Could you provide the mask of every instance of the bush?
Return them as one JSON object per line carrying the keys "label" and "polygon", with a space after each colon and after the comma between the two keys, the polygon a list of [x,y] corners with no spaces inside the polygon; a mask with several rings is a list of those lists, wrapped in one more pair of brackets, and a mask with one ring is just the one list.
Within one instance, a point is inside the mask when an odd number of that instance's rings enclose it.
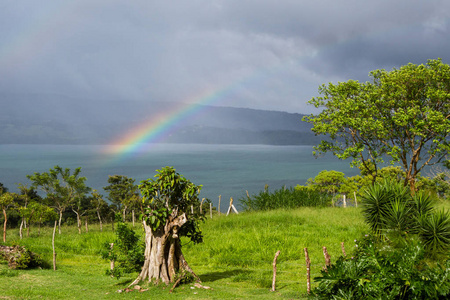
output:
{"label": "bush", "polygon": [[0,246],[0,257],[3,257],[8,263],[9,268],[14,269],[28,269],[40,267],[49,267],[38,254],[34,253],[27,249],[23,246],[18,245],[12,246]]}
{"label": "bush", "polygon": [[113,270],[107,270],[106,274],[114,277],[119,278],[124,274],[133,272],[140,271],[144,262],[144,243],[136,232],[123,222],[121,220],[120,214],[117,219],[119,220],[116,232],[116,237],[112,250],[110,244],[105,242],[102,254],[102,258],[116,261],[115,262],[115,266]]}
{"label": "bush", "polygon": [[260,210],[271,210],[283,208],[289,209],[308,206],[311,207],[323,207],[331,205],[331,196],[321,192],[304,189],[296,189],[292,188],[282,188],[271,193],[267,188],[256,195],[246,197],[239,200],[245,210],[251,210],[255,211]]}
{"label": "bush", "polygon": [[313,294],[319,299],[447,299],[450,295],[450,259],[442,264],[437,263],[433,265],[428,264],[424,256],[425,250],[421,241],[416,238],[405,239],[403,244],[397,247],[386,241],[380,241],[376,236],[366,236],[356,245],[353,257],[340,257],[335,264],[331,265],[328,269],[321,272],[322,276],[314,278],[320,284],[313,290]]}

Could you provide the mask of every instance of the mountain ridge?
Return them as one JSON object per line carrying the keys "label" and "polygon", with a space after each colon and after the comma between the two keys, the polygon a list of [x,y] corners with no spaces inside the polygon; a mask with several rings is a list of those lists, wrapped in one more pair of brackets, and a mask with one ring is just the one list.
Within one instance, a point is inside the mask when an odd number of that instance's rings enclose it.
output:
{"label": "mountain ridge", "polygon": [[[171,112],[176,108],[184,105],[174,102],[123,100],[109,100],[103,99],[97,100],[60,95],[28,94],[20,95],[0,95],[0,99],[3,104],[0,113],[0,144],[108,144],[131,132],[143,124]],[[279,144],[283,145],[316,144],[318,140],[311,131],[311,125],[301,120],[303,114],[247,108],[241,108],[221,106],[197,105],[196,112],[186,117],[175,120],[176,125],[166,135],[161,137],[161,141],[172,143],[196,143]]]}

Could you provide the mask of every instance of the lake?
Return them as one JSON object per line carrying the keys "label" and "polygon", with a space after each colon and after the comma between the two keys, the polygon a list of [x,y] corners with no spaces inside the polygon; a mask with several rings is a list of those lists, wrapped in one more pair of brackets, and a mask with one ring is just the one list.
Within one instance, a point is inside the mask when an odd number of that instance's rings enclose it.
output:
{"label": "lake", "polygon": [[105,146],[89,145],[0,145],[0,181],[12,192],[17,192],[17,183],[30,184],[26,176],[35,172],[46,172],[56,165],[73,170],[78,167],[82,167],[81,176],[87,177],[87,185],[105,194],[103,189],[107,184],[108,175],[124,175],[136,179],[136,183],[147,178],[152,178],[156,174],[155,170],[165,166],[173,166],[180,173],[197,185],[204,185],[200,197],[208,198],[217,206],[218,196],[222,196],[222,211],[231,196],[236,200],[245,196],[247,189],[250,194],[257,194],[267,184],[270,190],[304,184],[308,178],[314,177],[322,170],[337,170],[343,172],[349,177],[360,173],[358,169],[350,168],[349,161],[341,161],[330,155],[315,159],[312,153],[312,146],[231,145],[179,144],[153,144],[144,151],[136,151],[125,157],[104,151]]}

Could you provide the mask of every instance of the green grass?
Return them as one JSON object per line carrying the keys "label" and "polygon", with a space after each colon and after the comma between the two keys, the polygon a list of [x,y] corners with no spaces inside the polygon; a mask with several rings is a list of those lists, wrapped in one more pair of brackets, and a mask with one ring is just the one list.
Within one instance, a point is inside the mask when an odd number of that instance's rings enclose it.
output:
{"label": "green grass", "polygon": [[[44,269],[26,270],[8,270],[6,263],[0,263],[0,299],[128,299],[232,299],[240,298],[281,299],[304,298],[306,294],[306,273],[304,247],[308,248],[311,261],[311,278],[318,275],[324,264],[322,246],[326,246],[333,262],[342,254],[340,243],[345,242],[347,254],[351,253],[355,240],[368,231],[358,208],[302,208],[293,210],[278,210],[272,211],[234,214],[227,217],[215,215],[213,219],[208,219],[201,227],[204,234],[204,243],[195,245],[184,240],[183,252],[189,264],[202,280],[204,285],[213,288],[209,290],[193,288],[192,284],[177,287],[173,293],[169,294],[170,287],[147,285],[149,291],[144,292],[116,293],[120,289],[124,289],[138,274],[131,274],[118,280],[104,275],[109,263],[100,257],[101,245],[114,239],[110,226],[104,226],[104,232],[100,232],[97,226],[91,226],[90,231],[79,235],[75,227],[62,227],[62,235],[56,235],[57,263],[57,270]],[[9,243],[15,242],[26,246],[40,255],[51,264],[51,240],[52,228],[43,229],[41,236],[37,236],[36,228],[32,228],[31,237],[18,240],[18,229],[9,229],[7,239]],[[272,282],[272,261],[277,250],[282,251],[277,261],[277,292],[269,292]],[[141,232],[141,228],[138,224],[135,228]]]}

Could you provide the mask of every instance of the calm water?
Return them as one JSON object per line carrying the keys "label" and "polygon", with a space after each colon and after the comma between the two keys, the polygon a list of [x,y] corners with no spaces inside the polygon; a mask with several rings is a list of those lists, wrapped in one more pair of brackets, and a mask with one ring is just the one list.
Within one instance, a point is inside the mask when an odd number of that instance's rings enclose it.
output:
{"label": "calm water", "polygon": [[350,168],[348,161],[340,161],[331,156],[315,159],[312,155],[312,146],[229,145],[154,144],[144,152],[136,152],[126,158],[105,154],[102,146],[87,145],[83,146],[59,145],[0,145],[0,181],[11,191],[17,191],[16,183],[31,184],[26,175],[36,172],[45,172],[56,165],[73,170],[78,167],[82,168],[81,175],[87,177],[87,185],[102,192],[107,183],[108,175],[124,175],[136,179],[137,184],[140,180],[151,178],[156,174],[155,170],[165,166],[174,166],[177,171],[196,184],[203,185],[201,197],[209,198],[217,205],[219,195],[222,195],[222,205],[231,197],[237,200],[245,195],[247,189],[250,194],[259,193],[267,183],[270,190],[278,189],[285,185],[289,187],[305,183],[308,178],[314,177],[322,170],[336,170],[344,172],[348,177],[357,174],[359,170]]}

